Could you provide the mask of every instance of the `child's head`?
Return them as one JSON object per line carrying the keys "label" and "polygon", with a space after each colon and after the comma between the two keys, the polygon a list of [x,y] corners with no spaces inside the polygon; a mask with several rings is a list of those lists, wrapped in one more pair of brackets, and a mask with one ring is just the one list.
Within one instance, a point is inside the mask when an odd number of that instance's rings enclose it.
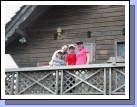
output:
{"label": "child's head", "polygon": [[75,46],[73,45],[69,45],[70,54],[71,53],[75,53]]}
{"label": "child's head", "polygon": [[67,52],[68,48],[67,44],[66,46],[65,44],[61,49],[63,53],[66,52]]}
{"label": "child's head", "polygon": [[61,50],[58,50],[57,55],[58,58],[62,58],[63,54]]}

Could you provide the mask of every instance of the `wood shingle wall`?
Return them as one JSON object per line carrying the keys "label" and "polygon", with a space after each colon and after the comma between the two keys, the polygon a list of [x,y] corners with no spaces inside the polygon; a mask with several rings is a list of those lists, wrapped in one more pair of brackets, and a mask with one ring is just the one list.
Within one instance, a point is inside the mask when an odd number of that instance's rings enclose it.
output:
{"label": "wood shingle wall", "polygon": [[[62,46],[66,44],[69,44],[74,43],[78,40],[82,40],[85,43],[95,43],[96,45],[96,55],[95,59],[96,63],[101,63],[105,62],[111,57],[115,56],[114,44],[115,40],[118,40],[126,38],[124,37],[122,29],[125,28],[125,6],[123,5],[116,6],[116,5],[111,6],[107,5],[102,5],[94,6],[96,5],[92,6],[54,6],[31,26],[31,27],[25,29],[27,32],[27,42],[26,44],[22,44],[17,42],[16,41],[8,46],[8,49],[10,53],[16,62],[19,66],[20,67],[30,67],[37,66],[37,62],[49,62],[54,52]],[[63,40],[54,40],[54,33],[55,35],[57,27],[61,27],[63,31]],[[91,38],[87,38],[87,32],[91,30]]]}

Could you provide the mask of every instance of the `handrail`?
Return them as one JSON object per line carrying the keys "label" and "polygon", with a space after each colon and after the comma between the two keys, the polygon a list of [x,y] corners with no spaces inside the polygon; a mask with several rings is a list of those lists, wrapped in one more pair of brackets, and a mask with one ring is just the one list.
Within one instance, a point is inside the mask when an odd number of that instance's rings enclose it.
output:
{"label": "handrail", "polygon": [[71,69],[77,69],[92,68],[102,68],[117,67],[124,67],[125,65],[125,63],[116,63],[114,66],[112,63],[108,64],[109,63],[105,63],[101,64],[95,64],[83,65],[79,65],[65,66],[49,66],[35,67],[30,67],[16,68],[9,68],[5,69],[5,72],[10,72],[21,71],[25,72],[26,71],[37,71],[52,70],[56,70]]}
{"label": "handrail", "polygon": [[101,94],[108,95],[121,94],[125,94],[125,63],[103,63],[101,64],[95,64],[83,65],[63,66],[52,66],[34,67],[14,68],[9,68],[5,70],[5,89],[6,95],[16,95],[35,94],[44,94],[42,95],[51,94],[59,95],[76,94]]}

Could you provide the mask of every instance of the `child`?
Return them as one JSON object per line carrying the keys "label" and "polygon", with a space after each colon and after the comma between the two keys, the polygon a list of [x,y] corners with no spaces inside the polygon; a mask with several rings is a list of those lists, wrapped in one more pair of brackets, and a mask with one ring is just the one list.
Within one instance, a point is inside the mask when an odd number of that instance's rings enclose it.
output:
{"label": "child", "polygon": [[76,65],[76,60],[75,47],[72,43],[71,45],[69,45],[70,54],[67,55],[66,60],[67,65]]}
{"label": "child", "polygon": [[[65,45],[61,47],[61,49],[63,53],[62,59],[65,61],[67,54],[68,56],[67,49],[68,51],[68,47],[69,46]],[[50,62],[49,61],[49,66],[53,66],[52,58],[53,60],[56,56],[57,58],[57,52],[60,50],[56,50],[58,51],[55,51]]]}
{"label": "child", "polygon": [[[76,65],[76,60],[75,47],[72,43],[71,45],[69,45],[70,54],[68,54],[66,58],[66,62],[68,66],[71,65]],[[65,79],[63,79],[67,82],[65,83],[67,84],[70,82],[66,80],[68,79],[66,78],[70,78],[70,80],[71,80],[73,84],[75,84],[75,78],[73,76],[66,73],[64,75]],[[69,69],[70,73],[75,74],[74,70],[70,70]],[[75,89],[75,87],[68,92],[72,93]],[[73,85],[71,84],[70,85],[71,88]],[[67,87],[67,89],[68,88],[70,87]],[[69,85],[67,85],[65,85],[67,86]]]}
{"label": "child", "polygon": [[56,56],[58,57],[54,57],[52,60],[53,64],[53,66],[65,66],[66,64],[66,62],[62,59],[63,53],[61,50],[58,50]]}

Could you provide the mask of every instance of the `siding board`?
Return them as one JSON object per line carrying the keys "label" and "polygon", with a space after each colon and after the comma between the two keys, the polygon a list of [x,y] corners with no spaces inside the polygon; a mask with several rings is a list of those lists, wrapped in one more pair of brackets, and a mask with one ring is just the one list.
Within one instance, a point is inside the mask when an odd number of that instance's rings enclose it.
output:
{"label": "siding board", "polygon": [[[68,44],[75,44],[76,40],[81,40],[85,43],[95,43],[95,63],[102,63],[106,62],[109,58],[109,57],[113,57],[115,52],[114,49],[114,43],[115,39],[124,39],[125,37],[123,34],[122,29],[125,28],[125,6],[123,5],[104,5],[92,6],[88,5],[90,6],[54,6],[40,18],[29,27],[25,29],[27,33],[27,43],[23,44],[22,44],[18,42],[11,43],[8,49],[11,54],[19,66],[20,67],[32,67],[37,66],[38,61],[39,62],[44,62],[48,63],[50,61],[53,54],[56,50],[60,49],[63,45]],[[63,31],[63,39],[61,40],[54,40],[54,33],[55,35],[57,27],[61,27]],[[91,38],[87,38],[87,31],[91,31]]]}
{"label": "siding board", "polygon": [[114,49],[114,45],[97,45],[96,48],[96,50],[104,49],[102,50],[110,49],[110,50]]}
{"label": "siding board", "polygon": [[97,41],[96,42],[96,43],[101,45],[106,44],[107,45],[114,44],[114,40],[105,40],[101,41],[103,40],[99,40]]}
{"label": "siding board", "polygon": [[96,50],[96,55],[112,55],[114,52],[114,50]]}
{"label": "siding board", "polygon": [[75,25],[70,25],[72,24],[66,25],[62,25],[58,26],[52,25],[54,26],[45,26],[44,29],[41,27],[37,27],[29,29],[30,31],[34,33],[35,32],[40,32],[49,31],[53,30],[56,31],[57,27],[60,27],[64,30],[68,29],[72,29],[87,28],[92,28],[90,27],[95,28],[101,27],[116,26],[124,26],[125,22],[123,21],[110,21],[112,22],[108,22],[96,23],[97,22],[93,23],[89,23],[85,24],[85,23],[80,25],[79,27],[79,24]]}
{"label": "siding board", "polygon": [[111,22],[109,21],[120,21],[125,19],[125,17],[123,14],[121,17],[121,14],[118,18],[118,16],[114,17],[115,16],[109,17],[100,17],[99,19],[97,18],[93,18],[87,17],[86,20],[81,17],[81,18],[78,19],[80,20],[73,20],[75,19],[69,20],[70,19],[64,20],[49,22],[45,21],[47,22],[42,21],[44,22],[39,22],[39,24],[37,24],[33,27],[45,26],[43,27],[50,26],[56,24],[56,26],[65,25],[70,25],[70,23],[72,23],[76,25],[77,24],[82,23],[80,24],[86,23],[87,23],[87,24],[91,22],[94,23]]}
{"label": "siding board", "polygon": [[99,60],[108,60],[110,56],[111,57],[114,55],[96,55],[96,59]]}
{"label": "siding board", "polygon": [[49,20],[44,22],[48,23],[48,21],[51,22],[66,21],[71,20],[84,19],[85,20],[86,19],[90,19],[103,18],[113,17],[120,16],[124,16],[125,15],[124,10],[123,12],[119,12],[105,13],[94,14],[88,13],[89,14],[84,14],[84,17],[82,13],[82,15],[76,15],[66,16],[62,16],[58,18],[56,17],[52,18],[48,18],[46,19]]}

